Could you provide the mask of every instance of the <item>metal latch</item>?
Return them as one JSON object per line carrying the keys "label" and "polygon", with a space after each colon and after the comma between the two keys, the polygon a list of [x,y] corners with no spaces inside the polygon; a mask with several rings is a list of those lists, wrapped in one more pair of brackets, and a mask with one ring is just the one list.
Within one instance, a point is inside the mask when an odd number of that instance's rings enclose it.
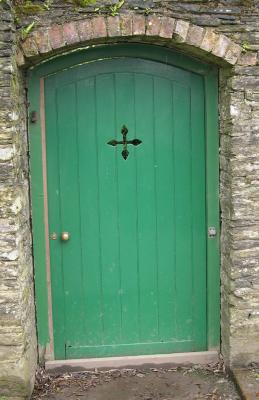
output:
{"label": "metal latch", "polygon": [[37,112],[36,111],[32,111],[30,114],[30,121],[33,125],[34,124],[37,122]]}
{"label": "metal latch", "polygon": [[208,229],[208,237],[211,238],[215,237],[217,235],[217,231],[215,227],[214,226],[210,226]]}

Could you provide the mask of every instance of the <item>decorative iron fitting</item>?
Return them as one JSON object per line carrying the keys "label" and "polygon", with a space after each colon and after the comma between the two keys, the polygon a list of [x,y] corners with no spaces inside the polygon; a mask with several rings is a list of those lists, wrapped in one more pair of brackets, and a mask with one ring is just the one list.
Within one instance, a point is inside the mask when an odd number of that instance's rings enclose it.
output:
{"label": "decorative iron fitting", "polygon": [[129,152],[127,148],[128,145],[130,144],[136,146],[137,146],[142,143],[142,141],[138,139],[127,140],[128,129],[127,128],[125,125],[123,125],[121,131],[122,137],[123,135],[123,139],[122,141],[118,141],[115,139],[109,141],[106,143],[112,146],[118,146],[116,145],[121,144],[123,145],[123,149],[121,153],[125,161],[128,158]]}

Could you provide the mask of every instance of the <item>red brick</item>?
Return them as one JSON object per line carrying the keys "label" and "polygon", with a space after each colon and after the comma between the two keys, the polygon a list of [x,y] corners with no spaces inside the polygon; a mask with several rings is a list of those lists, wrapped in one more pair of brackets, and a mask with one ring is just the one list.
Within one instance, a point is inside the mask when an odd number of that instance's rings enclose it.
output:
{"label": "red brick", "polygon": [[212,50],[212,53],[217,56],[223,58],[226,53],[231,43],[231,40],[227,37],[223,35],[219,34],[218,37]]}
{"label": "red brick", "polygon": [[193,25],[195,26],[190,26],[188,32],[186,40],[186,43],[196,47],[200,47],[204,36],[205,35],[205,31],[203,27],[197,26]]}
{"label": "red brick", "polygon": [[93,33],[93,38],[107,37],[107,30],[106,25],[105,18],[100,16],[101,17],[96,17],[92,19]]}
{"label": "red brick", "polygon": [[168,17],[162,17],[161,20],[161,25],[160,29],[159,36],[165,38],[172,38],[173,34],[174,27],[175,23],[175,19]]}
{"label": "red brick", "polygon": [[107,19],[107,26],[108,36],[111,37],[116,37],[120,36],[120,18],[117,16],[108,16]]}
{"label": "red brick", "polygon": [[212,50],[216,43],[218,39],[218,35],[216,33],[215,34],[211,28],[205,28],[205,33],[203,39],[201,43],[200,48],[208,52],[212,51]]}
{"label": "red brick", "polygon": [[132,34],[135,35],[145,35],[146,26],[145,21],[145,17],[142,15],[133,15],[133,23]]}
{"label": "red brick", "polygon": [[151,36],[158,36],[160,31],[161,25],[161,20],[159,17],[152,15],[153,16],[148,16],[148,18],[146,20],[146,35]]}
{"label": "red brick", "polygon": [[32,57],[38,55],[38,48],[35,42],[33,37],[31,36],[30,36],[23,42],[21,44],[24,54],[27,57]]}
{"label": "red brick", "polygon": [[93,38],[93,31],[92,24],[90,19],[86,19],[88,20],[83,20],[79,21],[77,27],[79,35],[81,41],[84,41],[89,40]]}
{"label": "red brick", "polygon": [[49,39],[49,34],[48,29],[42,30],[44,29],[41,29],[34,32],[33,31],[33,35],[35,42],[36,43],[40,54],[44,54],[49,52],[51,51],[51,47]]}
{"label": "red brick", "polygon": [[226,55],[224,55],[224,59],[229,63],[233,65],[236,64],[236,63],[239,58],[241,54],[242,50],[241,46],[237,45],[239,44],[231,43],[227,51]]}
{"label": "red brick", "polygon": [[68,45],[74,44],[79,42],[79,36],[78,34],[76,24],[77,24],[74,20],[74,22],[65,23],[63,26],[63,35],[64,39]]}
{"label": "red brick", "polygon": [[181,43],[185,42],[187,37],[190,24],[188,21],[181,20],[177,20],[175,26],[173,36],[174,36],[174,40]]}
{"label": "red brick", "polygon": [[124,14],[120,16],[120,23],[121,35],[124,36],[132,36],[132,15],[130,14]]}
{"label": "red brick", "polygon": [[55,25],[51,27],[49,31],[49,38],[52,49],[57,49],[65,46],[65,41],[63,35],[63,30],[61,25]]}

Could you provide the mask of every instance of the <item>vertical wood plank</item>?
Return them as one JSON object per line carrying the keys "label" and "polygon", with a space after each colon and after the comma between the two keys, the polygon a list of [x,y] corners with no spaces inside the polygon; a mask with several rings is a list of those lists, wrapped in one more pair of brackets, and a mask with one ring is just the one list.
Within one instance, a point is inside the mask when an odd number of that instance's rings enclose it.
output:
{"label": "vertical wood plank", "polygon": [[158,264],[158,273],[157,277],[158,281],[159,311],[159,340],[171,340],[175,338],[175,316],[176,295],[174,290],[175,284],[175,221],[174,176],[174,150],[173,145],[174,125],[173,121],[174,117],[173,110],[173,89],[172,84],[165,79],[161,78],[155,78],[154,83],[154,106],[155,149],[156,157],[155,164],[157,205],[156,209],[157,221],[157,234]]}
{"label": "vertical wood plank", "polygon": [[117,185],[116,156],[116,149],[107,145],[108,141],[113,138],[116,132],[115,121],[115,88],[113,75],[104,74],[96,77],[96,96],[97,146],[99,191],[100,234],[101,246],[102,284],[103,300],[103,314],[104,332],[103,343],[114,344],[120,341],[121,335],[121,307],[120,284],[119,245],[118,218]]}
{"label": "vertical wood plank", "polygon": [[192,147],[192,164],[191,168],[192,172],[192,234],[193,248],[192,252],[193,272],[193,319],[195,344],[197,350],[202,349],[206,343],[206,333],[207,323],[206,318],[207,306],[204,300],[206,292],[206,217],[205,158],[205,129],[204,125],[205,121],[204,104],[204,90],[202,77],[197,76],[193,74],[191,80],[191,125]]}
{"label": "vertical wood plank", "polygon": [[[117,174],[118,216],[118,225],[120,248],[121,288],[122,316],[122,343],[137,343],[139,340],[139,323],[138,308],[139,298],[138,275],[137,233],[137,212],[136,189],[136,163],[135,158],[139,149],[134,148],[132,145],[128,145],[129,154],[128,159],[124,160],[121,154],[122,146],[119,145],[116,152]],[[116,88],[116,125],[117,140],[122,140],[121,130],[123,125],[126,125],[128,129],[128,139],[132,139],[139,136],[135,126],[135,86],[134,75],[131,73],[118,73],[114,76]]]}
{"label": "vertical wood plank", "polygon": [[[69,346],[76,342],[82,340],[83,332],[83,324],[78,324],[78,320],[83,321],[84,317],[84,313],[82,307],[82,302],[83,292],[81,274],[81,269],[82,257],[81,259],[80,210],[78,164],[77,139],[77,110],[76,87],[74,83],[57,88],[57,121],[59,160],[60,194],[60,206],[61,220],[59,236],[59,240],[62,259],[66,316],[65,317],[66,344]],[[62,231],[68,231],[71,239],[67,242],[60,241],[60,236]],[[73,328],[77,325],[77,329]]]}
{"label": "vertical wood plank", "polygon": [[158,309],[157,276],[157,251],[156,242],[155,187],[154,183],[155,178],[154,173],[155,166],[154,153],[154,127],[153,123],[154,105],[154,101],[153,80],[152,76],[141,74],[136,74],[135,80],[136,84],[136,131],[143,141],[143,145],[138,149],[137,158],[137,189],[138,215],[139,270],[140,300],[140,339],[148,341],[157,340],[158,334]]}
{"label": "vertical wood plank", "polygon": [[95,77],[80,81],[77,85],[77,92],[78,148],[80,195],[81,240],[82,262],[81,271],[83,290],[83,298],[84,320],[80,323],[84,323],[84,336],[81,341],[87,345],[92,346],[101,344],[103,339],[103,306],[102,283],[102,266],[100,262],[100,234],[99,229],[100,225],[98,204],[99,200],[99,188],[98,175],[97,154],[96,115],[96,94]]}
{"label": "vertical wood plank", "polygon": [[206,130],[207,134],[206,141],[206,188],[207,222],[207,226],[214,226],[218,234],[213,238],[208,238],[207,243],[207,264],[208,268],[207,273],[208,297],[207,301],[208,329],[208,348],[213,349],[218,348],[220,343],[220,221],[219,217],[220,213],[219,206],[219,140],[218,117],[218,73],[217,69],[213,69],[205,76],[206,123]]}
{"label": "vertical wood plank", "polygon": [[175,135],[174,139],[175,153],[175,201],[176,235],[176,241],[175,245],[176,251],[176,291],[177,295],[176,299],[177,319],[175,321],[178,339],[188,339],[192,337],[193,322],[192,317],[192,287],[193,283],[192,266],[192,251],[193,247],[192,238],[192,227],[191,220],[192,210],[191,206],[192,200],[192,187],[191,164],[192,150],[190,122],[190,88],[175,83],[174,88],[174,117]]}
{"label": "vertical wood plank", "polygon": [[[45,98],[46,126],[46,147],[47,169],[48,199],[48,207],[49,229],[50,233],[55,233],[58,235],[61,230],[60,211],[60,188],[59,169],[60,171],[59,156],[58,127],[57,120],[57,103],[55,83],[56,77],[52,77],[45,82],[45,90],[46,94]],[[50,240],[51,283],[53,303],[52,311],[54,320],[53,331],[55,351],[55,356],[61,358],[65,358],[65,345],[64,341],[65,331],[65,318],[64,279],[62,264],[62,260],[60,248],[60,244],[58,240]],[[58,303],[55,299],[59,299]]]}

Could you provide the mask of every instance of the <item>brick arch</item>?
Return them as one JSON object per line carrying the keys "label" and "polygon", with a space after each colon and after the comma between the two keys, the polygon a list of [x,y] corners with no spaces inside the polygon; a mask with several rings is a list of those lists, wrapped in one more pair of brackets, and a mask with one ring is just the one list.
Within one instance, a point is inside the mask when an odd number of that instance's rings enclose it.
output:
{"label": "brick arch", "polygon": [[217,64],[234,65],[239,62],[242,51],[241,47],[226,36],[222,34],[216,33],[212,28],[204,28],[190,23],[184,20],[169,17],[152,15],[146,16],[135,13],[127,13],[115,17],[109,16],[96,16],[64,23],[65,24],[54,24],[47,27],[36,29],[22,42],[18,57],[18,61],[19,65],[33,64],[40,60],[65,51],[72,49],[100,43],[133,42],[153,43],[175,48],[179,48],[187,53],[200,57],[204,60],[210,60]]}

